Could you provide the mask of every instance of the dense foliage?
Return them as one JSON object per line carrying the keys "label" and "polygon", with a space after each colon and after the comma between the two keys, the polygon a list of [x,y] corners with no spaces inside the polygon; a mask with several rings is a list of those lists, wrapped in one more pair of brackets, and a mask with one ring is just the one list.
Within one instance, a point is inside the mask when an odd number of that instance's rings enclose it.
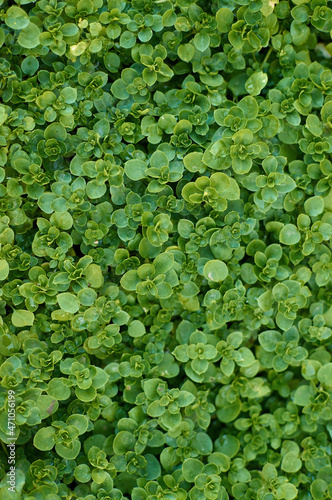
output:
{"label": "dense foliage", "polygon": [[[332,8],[328,0],[19,0],[1,1],[0,54],[0,378],[1,500],[130,500],[332,499],[331,437],[332,433],[332,256],[332,133]],[[13,391],[16,399],[16,492],[8,491],[8,412]]]}

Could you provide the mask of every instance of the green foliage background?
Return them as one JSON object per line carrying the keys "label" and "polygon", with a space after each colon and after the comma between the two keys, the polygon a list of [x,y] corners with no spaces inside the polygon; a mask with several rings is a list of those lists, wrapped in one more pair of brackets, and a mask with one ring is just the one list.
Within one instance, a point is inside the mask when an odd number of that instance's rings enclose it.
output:
{"label": "green foliage background", "polygon": [[[0,1],[0,405],[0,495],[2,500],[126,500],[332,499],[331,437],[332,347],[332,243],[332,83],[331,2],[326,0],[134,0]],[[8,491],[8,412],[12,407],[9,391],[16,391],[16,492]]]}

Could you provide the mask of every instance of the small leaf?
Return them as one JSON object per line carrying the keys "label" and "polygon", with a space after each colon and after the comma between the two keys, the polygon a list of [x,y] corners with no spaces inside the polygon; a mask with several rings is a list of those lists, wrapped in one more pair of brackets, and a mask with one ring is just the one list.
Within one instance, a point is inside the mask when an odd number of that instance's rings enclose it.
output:
{"label": "small leaf", "polygon": [[212,261],[207,262],[204,267],[203,269],[203,273],[206,279],[208,279],[212,281],[219,282],[223,281],[228,275],[228,269],[225,263],[221,261],[217,260],[210,260]]}
{"label": "small leaf", "polygon": [[57,301],[61,309],[66,312],[74,314],[78,311],[80,306],[80,302],[78,298],[74,295],[70,293],[66,292],[67,293],[60,293],[57,297]]}
{"label": "small leaf", "polygon": [[198,460],[193,458],[189,458],[184,461],[182,467],[183,476],[186,481],[190,483],[194,482],[196,477],[201,473],[203,468],[203,464]]}
{"label": "small leaf", "polygon": [[262,72],[263,71],[258,71],[254,73],[253,73],[248,79],[245,84],[245,88],[248,93],[253,96],[255,96],[259,95],[262,90],[267,84],[268,80],[268,76],[267,74]]}
{"label": "small leaf", "polygon": [[294,245],[300,241],[301,237],[300,233],[296,226],[293,224],[286,224],[281,230],[279,234],[279,241],[284,244],[287,245]]}
{"label": "small leaf", "polygon": [[145,176],[145,171],[147,167],[145,162],[141,160],[135,159],[131,159],[133,160],[128,160],[125,164],[125,174],[132,180],[136,181],[144,178]]}
{"label": "small leaf", "polygon": [[9,265],[7,261],[2,259],[0,259],[0,279],[1,281],[5,280],[8,276],[9,272]]}
{"label": "small leaf", "polygon": [[29,22],[29,24],[20,31],[19,35],[17,40],[20,46],[27,49],[32,49],[38,46],[39,44],[40,31],[36,24]]}
{"label": "small leaf", "polygon": [[228,33],[230,29],[231,25],[233,21],[233,13],[230,8],[225,7],[223,7],[217,11],[216,16],[217,23],[218,29],[221,33]]}
{"label": "small leaf", "polygon": [[301,469],[302,465],[302,461],[298,458],[298,453],[296,452],[292,452],[293,451],[286,453],[286,454],[283,458],[281,465],[281,469],[286,472],[289,473],[293,473],[297,472]]}
{"label": "small leaf", "polygon": [[138,320],[133,320],[130,324],[128,328],[128,332],[130,336],[135,338],[144,336],[146,332],[146,330],[144,324],[140,321]]}
{"label": "small leaf", "polygon": [[14,326],[20,328],[26,326],[32,326],[34,321],[34,313],[26,310],[15,310],[12,315],[12,322]]}

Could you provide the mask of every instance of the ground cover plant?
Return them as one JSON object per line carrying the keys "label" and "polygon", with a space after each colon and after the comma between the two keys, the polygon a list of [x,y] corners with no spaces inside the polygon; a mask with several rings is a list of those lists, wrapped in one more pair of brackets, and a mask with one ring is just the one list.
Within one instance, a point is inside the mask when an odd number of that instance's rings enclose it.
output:
{"label": "ground cover plant", "polygon": [[251,500],[332,499],[331,437],[332,433],[332,270],[331,247],[332,225],[332,9],[328,0],[49,0],[0,1],[0,440],[0,496],[2,500]]}

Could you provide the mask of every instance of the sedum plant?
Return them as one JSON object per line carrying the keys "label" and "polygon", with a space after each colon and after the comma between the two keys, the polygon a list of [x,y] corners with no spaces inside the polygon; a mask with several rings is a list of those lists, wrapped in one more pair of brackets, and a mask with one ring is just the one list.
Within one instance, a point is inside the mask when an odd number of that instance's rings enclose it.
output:
{"label": "sedum plant", "polygon": [[[0,446],[0,500],[324,500],[332,497],[332,245],[332,6],[328,0],[210,0],[1,0],[0,5]],[[12,479],[13,442],[15,447],[14,485]]]}

